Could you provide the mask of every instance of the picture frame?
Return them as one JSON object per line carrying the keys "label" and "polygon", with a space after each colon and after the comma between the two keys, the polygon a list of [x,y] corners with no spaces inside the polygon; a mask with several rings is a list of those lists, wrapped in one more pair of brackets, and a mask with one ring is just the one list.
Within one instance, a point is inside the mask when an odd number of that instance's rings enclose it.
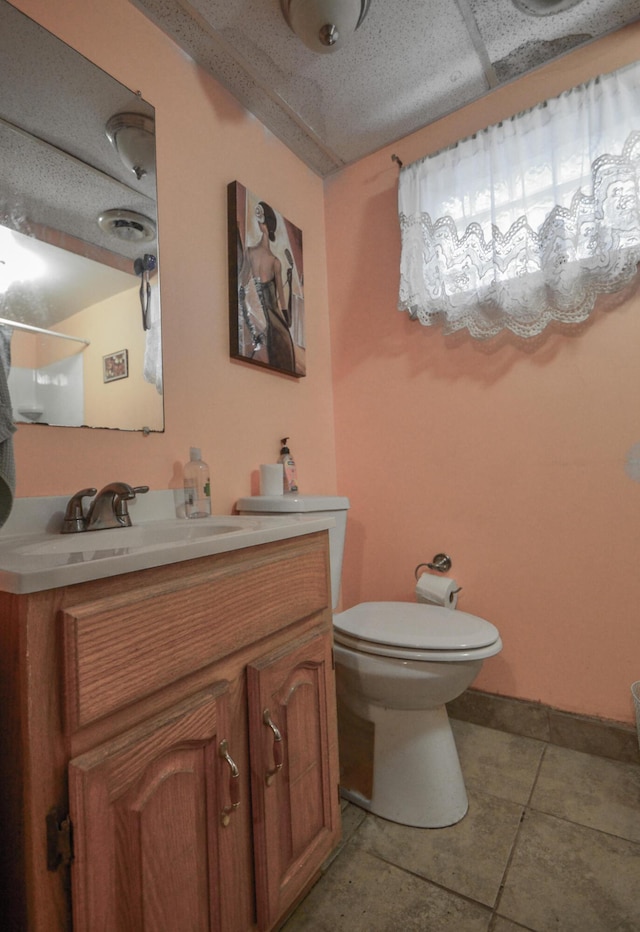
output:
{"label": "picture frame", "polygon": [[128,350],[125,349],[103,356],[103,381],[106,383],[126,378],[129,376],[128,357]]}
{"label": "picture frame", "polygon": [[229,310],[230,354],[232,358],[298,378],[306,376],[306,344],[302,231],[266,201],[235,180],[228,185]]}

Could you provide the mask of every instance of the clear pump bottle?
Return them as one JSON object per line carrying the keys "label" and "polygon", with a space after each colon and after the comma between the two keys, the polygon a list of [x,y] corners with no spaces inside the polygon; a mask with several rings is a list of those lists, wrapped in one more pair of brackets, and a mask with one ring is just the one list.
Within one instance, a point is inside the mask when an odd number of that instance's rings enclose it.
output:
{"label": "clear pump bottle", "polygon": [[199,518],[211,516],[210,477],[209,466],[202,460],[200,448],[190,447],[190,459],[184,468],[185,516],[189,518]]}

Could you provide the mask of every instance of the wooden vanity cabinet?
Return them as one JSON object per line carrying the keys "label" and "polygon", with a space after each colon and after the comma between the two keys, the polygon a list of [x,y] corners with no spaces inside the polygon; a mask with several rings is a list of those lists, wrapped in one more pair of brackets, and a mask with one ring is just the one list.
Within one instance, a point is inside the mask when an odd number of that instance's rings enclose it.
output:
{"label": "wooden vanity cabinet", "polygon": [[[323,532],[210,557],[30,595],[0,594],[1,776],[6,785],[2,855],[6,929],[51,932],[73,929],[77,932],[241,932],[276,929],[315,878],[340,835],[336,725],[327,533]],[[73,842],[72,863],[48,870],[46,861],[64,860],[69,820]]]}

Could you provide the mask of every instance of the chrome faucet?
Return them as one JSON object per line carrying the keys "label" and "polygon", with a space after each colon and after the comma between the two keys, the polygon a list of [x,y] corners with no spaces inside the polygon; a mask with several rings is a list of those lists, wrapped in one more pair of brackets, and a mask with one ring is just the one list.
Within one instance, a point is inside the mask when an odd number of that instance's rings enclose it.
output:
{"label": "chrome faucet", "polygon": [[149,486],[132,487],[125,482],[113,482],[108,484],[98,492],[87,514],[86,531],[123,527],[130,527],[132,523],[128,510],[127,501],[135,499],[136,494],[149,492]]}
{"label": "chrome faucet", "polygon": [[[66,507],[61,533],[73,533],[110,528],[130,527],[132,523],[128,510],[127,501],[135,498],[137,494],[149,492],[149,486],[132,487],[119,481],[107,484],[98,494],[95,488],[84,489],[74,494],[70,499]],[[95,496],[87,514],[84,513],[82,502],[83,498]]]}

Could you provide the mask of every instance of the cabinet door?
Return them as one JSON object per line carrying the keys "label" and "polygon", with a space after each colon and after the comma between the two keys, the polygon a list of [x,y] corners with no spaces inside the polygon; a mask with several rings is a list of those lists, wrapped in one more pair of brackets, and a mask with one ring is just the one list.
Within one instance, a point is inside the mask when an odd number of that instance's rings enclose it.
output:
{"label": "cabinet door", "polygon": [[249,719],[257,910],[259,929],[267,929],[288,910],[312,879],[340,838],[335,698],[331,634],[325,634],[258,660],[248,666]]}
{"label": "cabinet door", "polygon": [[224,932],[238,927],[220,892],[234,890],[233,865],[233,829],[225,835],[234,818],[238,779],[223,752],[234,753],[226,731],[225,684],[193,696],[151,720],[69,762],[69,790],[75,852],[72,893],[74,932]]}

